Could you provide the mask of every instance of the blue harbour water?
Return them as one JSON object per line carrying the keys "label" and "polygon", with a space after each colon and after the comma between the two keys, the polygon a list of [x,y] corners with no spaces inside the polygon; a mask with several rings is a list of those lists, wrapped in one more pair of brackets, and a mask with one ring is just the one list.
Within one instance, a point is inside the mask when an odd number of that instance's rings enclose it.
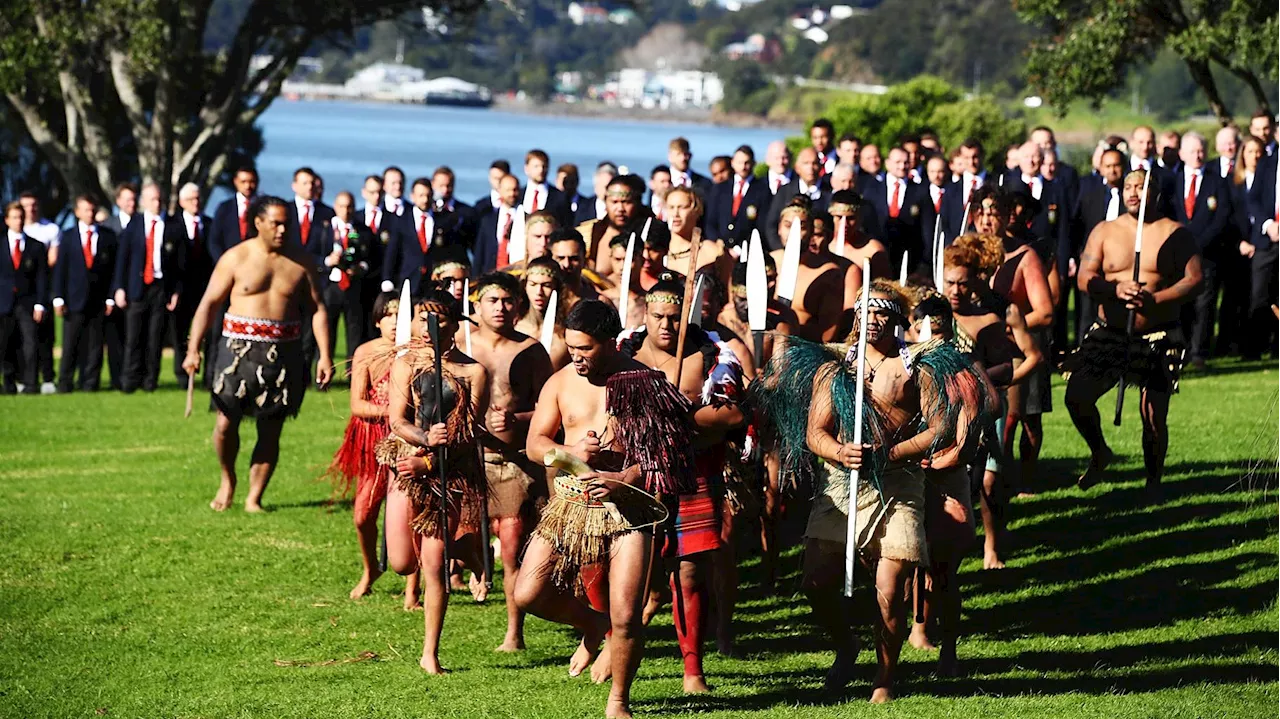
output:
{"label": "blue harbour water", "polygon": [[[598,161],[610,160],[646,177],[653,166],[666,163],[667,143],[677,135],[689,139],[694,155],[691,166],[703,175],[712,156],[731,153],[740,144],[751,144],[761,162],[768,143],[790,134],[786,129],[733,128],[702,124],[522,114],[498,110],[278,99],[260,120],[266,146],[258,158],[261,192],[289,197],[292,172],[307,165],[324,177],[326,203],[342,188],[357,194],[364,177],[394,163],[405,170],[407,183],[419,176],[429,176],[436,167],[447,164],[457,175],[455,195],[468,204],[488,193],[487,171],[492,160],[507,159],[519,177],[526,151],[540,147],[551,157],[551,174],[560,163],[575,163],[579,166],[584,192],[590,195],[590,177]],[[227,195],[223,189],[212,198],[211,205]]]}

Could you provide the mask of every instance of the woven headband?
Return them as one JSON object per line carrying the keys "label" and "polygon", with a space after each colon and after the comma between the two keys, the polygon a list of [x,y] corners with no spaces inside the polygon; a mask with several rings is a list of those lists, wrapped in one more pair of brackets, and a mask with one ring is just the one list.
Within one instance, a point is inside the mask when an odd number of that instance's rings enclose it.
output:
{"label": "woven headband", "polygon": [[549,267],[542,265],[535,265],[525,269],[525,277],[538,276],[546,277],[548,278],[555,279],[555,274]]}
{"label": "woven headband", "polygon": [[434,268],[432,273],[433,277],[438,277],[444,273],[459,269],[469,270],[470,268],[468,264],[456,261],[447,261],[439,264]]}
{"label": "woven headband", "polygon": [[[869,297],[867,301],[870,308],[882,309],[901,318],[905,317],[903,310],[900,304],[894,300],[886,298],[876,297]],[[862,303],[860,299],[855,305],[854,312],[860,314],[862,309]]]}
{"label": "woven headband", "polygon": [[683,305],[683,298],[679,295],[669,291],[657,291],[646,294],[646,302],[653,304],[666,304]]}
{"label": "woven headband", "polygon": [[833,216],[850,216],[857,213],[857,209],[854,205],[846,203],[833,203],[829,205],[828,213]]}
{"label": "woven headband", "polygon": [[419,307],[430,313],[442,316],[448,319],[454,319],[454,313],[449,307],[442,303],[435,301],[427,301],[419,303]]}

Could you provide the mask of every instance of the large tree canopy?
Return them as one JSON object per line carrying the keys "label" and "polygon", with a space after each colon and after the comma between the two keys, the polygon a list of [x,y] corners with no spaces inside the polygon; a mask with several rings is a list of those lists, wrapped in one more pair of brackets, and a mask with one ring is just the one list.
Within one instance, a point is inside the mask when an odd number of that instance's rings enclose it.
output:
{"label": "large tree canopy", "polygon": [[1151,59],[1159,48],[1168,47],[1180,56],[1220,122],[1228,124],[1233,114],[1219,91],[1212,70],[1217,67],[1241,79],[1251,88],[1259,106],[1271,110],[1263,84],[1264,77],[1273,81],[1277,78],[1277,9],[1274,0],[1015,0],[1015,7],[1026,20],[1046,26],[1052,32],[1049,39],[1033,43],[1027,66],[1028,79],[1056,106],[1064,110],[1075,99],[1088,99],[1096,104],[1124,83],[1128,68]]}
{"label": "large tree canopy", "polygon": [[[361,24],[394,18],[427,5],[446,17],[475,11],[484,0],[222,0],[5,0],[0,19],[0,115],[38,148],[57,171],[70,194],[88,193],[106,200],[115,181],[134,178],[158,183],[174,199],[179,186],[191,181],[208,191],[251,137],[253,124],[276,98],[301,56],[319,42],[343,42]],[[226,45],[207,51],[204,44],[211,14],[229,11],[241,13],[235,34]],[[269,57],[270,61],[257,67],[254,56]]]}

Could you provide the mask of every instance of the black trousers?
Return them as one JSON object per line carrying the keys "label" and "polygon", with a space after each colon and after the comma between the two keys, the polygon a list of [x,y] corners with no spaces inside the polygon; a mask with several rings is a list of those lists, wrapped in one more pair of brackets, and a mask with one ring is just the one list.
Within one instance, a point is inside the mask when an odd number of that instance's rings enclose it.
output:
{"label": "black trousers", "polygon": [[1238,241],[1233,239],[1228,247],[1223,250],[1224,256],[1217,261],[1220,287],[1222,291],[1218,315],[1218,335],[1214,350],[1215,356],[1225,356],[1232,353],[1242,353],[1246,342],[1243,338],[1253,330],[1246,324],[1249,317],[1251,274],[1251,261],[1238,253]]}
{"label": "black trousers", "polygon": [[[106,318],[103,305],[98,305],[95,311],[69,312],[64,316],[62,351],[58,375],[58,391],[68,392],[75,388],[87,391],[95,391],[99,389],[103,357],[105,326]],[[79,383],[74,382],[78,373]]]}
{"label": "black trousers", "polygon": [[56,332],[53,311],[49,308],[42,321],[37,326],[37,358],[40,375],[43,382],[50,383],[55,381],[53,350],[56,340]]}
{"label": "black trousers", "polygon": [[125,313],[126,337],[125,343],[124,374],[122,380],[122,391],[131,392],[140,387],[147,391],[155,390],[157,384],[165,336],[166,321],[170,313],[166,308],[168,297],[160,282],[154,282],[145,288],[142,297],[128,303]]}
{"label": "black trousers", "polygon": [[126,312],[119,308],[114,308],[112,313],[103,319],[103,331],[106,347],[107,363],[111,389],[120,390],[123,384],[124,371],[125,321]]}
{"label": "black trousers", "polygon": [[1183,328],[1189,328],[1189,346],[1187,354],[1188,361],[1207,359],[1213,337],[1219,286],[1218,266],[1213,261],[1202,260],[1203,281],[1201,290],[1194,299],[1184,304],[1181,314]]}
{"label": "black trousers", "polygon": [[354,283],[346,291],[340,290],[335,282],[325,288],[323,297],[327,314],[330,340],[329,349],[334,361],[338,361],[335,352],[339,319],[344,320],[346,331],[346,359],[349,363],[356,348],[367,340],[368,311],[362,303],[362,283]]}
{"label": "black trousers", "polygon": [[[1069,298],[1072,291],[1072,284],[1075,278],[1067,277],[1064,272],[1060,277],[1060,298],[1054,309],[1054,319],[1052,329],[1052,346],[1055,354],[1062,354],[1068,352],[1073,345],[1068,340],[1068,328],[1071,323],[1068,312]],[[1050,361],[1056,362],[1056,358],[1050,357]]]}
{"label": "black trousers", "polygon": [[1251,279],[1249,301],[1249,324],[1244,328],[1241,346],[1242,354],[1248,357],[1258,357],[1268,350],[1274,357],[1277,352],[1277,322],[1270,309],[1272,304],[1280,304],[1280,278],[1277,273],[1280,269],[1280,245],[1272,242],[1267,248],[1256,251],[1251,261],[1250,268]]}
{"label": "black trousers", "polygon": [[19,353],[18,362],[12,364],[5,362],[4,390],[9,393],[16,391],[16,384],[19,380],[24,386],[24,392],[31,394],[39,394],[37,363],[37,325],[32,315],[31,306],[17,305],[6,315],[0,316],[0,358],[8,357],[8,352],[13,346],[13,340],[19,340]]}

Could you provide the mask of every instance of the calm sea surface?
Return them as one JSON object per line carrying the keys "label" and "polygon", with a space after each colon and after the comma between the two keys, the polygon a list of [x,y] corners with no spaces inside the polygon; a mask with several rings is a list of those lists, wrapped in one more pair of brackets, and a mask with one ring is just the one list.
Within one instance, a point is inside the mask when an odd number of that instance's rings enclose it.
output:
{"label": "calm sea surface", "polygon": [[[667,144],[673,137],[686,136],[693,148],[692,168],[707,175],[707,164],[714,155],[729,154],[740,144],[751,144],[762,162],[767,144],[796,130],[721,127],[709,125],[530,115],[493,110],[359,103],[279,100],[260,118],[266,146],[257,160],[262,182],[259,191],[289,197],[292,172],[300,166],[311,166],[326,179],[325,202],[330,202],[341,188],[357,195],[364,177],[394,163],[405,169],[407,184],[419,176],[428,176],[439,165],[449,165],[457,175],[456,196],[469,204],[488,193],[487,168],[494,159],[507,159],[519,176],[527,150],[538,147],[549,154],[552,169],[563,163],[576,163],[583,177],[583,189],[590,193],[590,176],[598,162],[609,159],[645,176],[654,165],[666,163]],[[221,189],[209,203],[210,207],[228,195]]]}

